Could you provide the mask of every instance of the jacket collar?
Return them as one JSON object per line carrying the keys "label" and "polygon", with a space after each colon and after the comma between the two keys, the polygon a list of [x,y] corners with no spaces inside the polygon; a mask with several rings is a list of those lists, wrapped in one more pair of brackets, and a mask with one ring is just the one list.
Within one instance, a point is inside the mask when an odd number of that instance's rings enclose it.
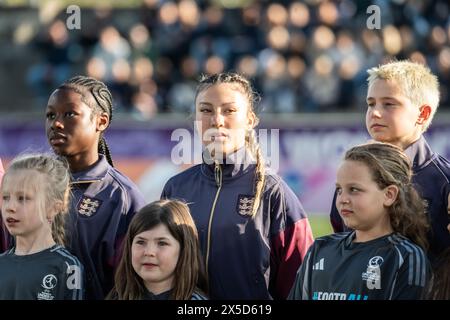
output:
{"label": "jacket collar", "polygon": [[94,164],[85,170],[80,172],[72,173],[72,183],[83,183],[102,180],[104,179],[107,173],[110,166],[106,159],[105,155],[99,154],[99,160]]}
{"label": "jacket collar", "polygon": [[170,290],[163,292],[159,294],[154,294],[151,292],[147,290],[146,291],[144,294],[143,300],[170,300],[170,297],[172,293],[173,289],[170,289]]}
{"label": "jacket collar", "polygon": [[[256,161],[249,150],[245,147],[243,147],[230,154],[228,154],[224,160],[220,162],[217,162],[220,166],[222,170],[222,176],[224,180],[233,179],[241,176],[245,174],[250,171],[254,170],[256,166]],[[202,155],[203,158],[203,162],[201,166],[202,173],[209,178],[215,179],[214,171],[216,163],[205,149]]]}
{"label": "jacket collar", "polygon": [[433,152],[423,136],[421,136],[418,140],[413,143],[404,150],[405,153],[412,162],[413,171],[416,171],[428,165],[437,155]]}

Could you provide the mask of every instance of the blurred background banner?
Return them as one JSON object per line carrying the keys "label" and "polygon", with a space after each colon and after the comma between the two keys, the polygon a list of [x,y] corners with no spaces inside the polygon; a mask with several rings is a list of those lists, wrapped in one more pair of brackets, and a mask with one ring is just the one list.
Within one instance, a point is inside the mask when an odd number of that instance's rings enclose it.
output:
{"label": "blurred background banner", "polygon": [[[278,172],[292,188],[299,197],[307,212],[311,214],[325,215],[329,213],[334,190],[336,170],[345,150],[354,145],[365,142],[369,139],[362,121],[358,125],[357,118],[362,115],[348,115],[343,119],[342,115],[331,115],[321,120],[298,117],[280,122],[280,120],[264,120],[260,127],[269,128],[283,126],[279,133],[280,167]],[[131,126],[129,121],[118,121],[109,128],[106,137],[110,147],[116,167],[137,183],[149,202],[159,198],[165,182],[173,175],[187,168],[189,164],[179,166],[174,164],[171,158],[172,149],[180,142],[171,140],[172,132],[176,129],[193,127],[187,122],[175,119],[166,119],[156,126],[141,123]],[[0,121],[0,153],[6,160],[24,151],[50,151],[45,136],[43,122],[30,119],[26,121],[12,118],[7,121]],[[450,128],[442,118],[425,135],[435,151],[450,159]]]}

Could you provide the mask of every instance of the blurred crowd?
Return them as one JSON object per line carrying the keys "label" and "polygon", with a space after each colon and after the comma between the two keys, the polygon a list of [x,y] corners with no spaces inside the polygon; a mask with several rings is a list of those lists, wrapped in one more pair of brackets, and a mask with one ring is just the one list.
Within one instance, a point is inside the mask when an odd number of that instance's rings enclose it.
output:
{"label": "blurred crowd", "polygon": [[[159,113],[172,112],[188,113],[192,110],[197,78],[200,74],[233,70],[251,77],[257,92],[261,95],[260,110],[271,113],[316,112],[365,109],[366,69],[388,60],[408,58],[426,63],[439,78],[441,85],[441,106],[450,107],[450,6],[448,0],[433,0],[323,1],[319,0],[299,1],[244,1],[246,6],[229,8],[223,5],[240,1],[146,0],[139,9],[81,9],[81,30],[68,30],[66,26],[67,15],[65,11],[43,26],[28,45],[34,54],[39,54],[41,58],[27,70],[26,81],[40,105],[54,88],[73,74],[82,73],[102,80],[109,86],[114,95],[116,111],[130,113],[138,119],[148,119]],[[371,14],[365,11],[373,3],[380,8],[381,29],[368,30],[366,23]]]}

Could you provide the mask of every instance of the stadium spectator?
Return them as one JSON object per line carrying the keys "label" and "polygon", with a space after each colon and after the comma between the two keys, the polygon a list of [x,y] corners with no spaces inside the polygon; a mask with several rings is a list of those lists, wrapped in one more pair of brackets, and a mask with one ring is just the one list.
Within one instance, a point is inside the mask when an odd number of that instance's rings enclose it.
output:
{"label": "stadium spectator", "polygon": [[[154,112],[144,111],[133,96],[142,90],[142,86],[152,81],[152,92],[146,92],[156,104],[157,112],[189,112],[191,108],[173,97],[179,89],[186,98],[192,94],[191,78],[182,69],[188,56],[198,73],[212,73],[228,70],[245,71],[264,98],[261,104],[270,112],[323,112],[341,110],[354,110],[364,103],[364,97],[359,94],[364,83],[364,72],[368,67],[394,58],[425,62],[442,82],[442,106],[450,106],[449,50],[450,24],[448,20],[449,4],[444,0],[435,0],[420,2],[379,1],[381,29],[368,29],[366,23],[370,15],[366,12],[369,1],[285,1],[278,3],[255,1],[245,6],[232,9],[220,7],[213,3],[201,3],[190,0],[175,2],[145,1],[139,10],[110,9],[106,10],[83,8],[83,27],[80,32],[67,32],[61,20],[67,15],[63,12],[55,18],[54,22],[45,26],[43,32],[50,35],[44,42],[40,34],[33,43],[47,43],[39,46],[41,59],[33,63],[28,75],[28,82],[38,100],[31,102],[42,105],[53,83],[70,74],[87,72],[107,84],[119,106],[118,112],[142,114],[145,119],[153,116]],[[146,58],[150,61],[152,70],[144,80],[135,66],[137,60]],[[304,65],[301,78],[288,76],[292,67],[291,58],[301,59]],[[242,65],[242,59],[250,56],[254,58],[250,63],[247,68]],[[94,63],[102,72],[91,74]]]}

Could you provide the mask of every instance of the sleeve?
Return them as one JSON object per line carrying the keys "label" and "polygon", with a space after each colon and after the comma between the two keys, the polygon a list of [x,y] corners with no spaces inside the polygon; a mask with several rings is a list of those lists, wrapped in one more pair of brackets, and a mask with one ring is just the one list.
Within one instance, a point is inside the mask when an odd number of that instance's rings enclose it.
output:
{"label": "sleeve", "polygon": [[161,194],[160,199],[170,199],[171,195],[171,180],[169,180],[165,185],[163,189]]}
{"label": "sleeve", "polygon": [[312,250],[313,245],[311,247],[306,255],[304,261],[298,271],[296,275],[295,281],[289,294],[288,300],[309,300],[310,295],[308,282],[310,271],[310,265]]}
{"label": "sleeve", "polygon": [[332,227],[335,233],[342,232],[344,231],[344,225],[341,217],[340,216],[336,206],[336,199],[337,195],[336,190],[334,193],[333,200],[331,205],[330,220]]}
{"label": "sleeve", "polygon": [[392,291],[391,300],[419,300],[424,298],[425,292],[431,277],[431,270],[429,262],[423,251],[416,248],[417,249],[412,249],[404,259],[402,265],[399,267]]}
{"label": "sleeve", "polygon": [[137,212],[145,205],[145,201],[143,196],[138,190],[134,189],[130,189],[127,195],[122,195],[128,197],[128,200],[123,200],[123,206],[118,207],[118,210],[121,210],[120,215],[120,221],[116,232],[114,250],[114,256],[110,264],[115,270],[118,265],[123,252],[123,244],[128,227],[132,219]]}
{"label": "sleeve", "polygon": [[298,270],[308,249],[313,242],[313,236],[309,222],[305,212],[298,198],[288,186],[282,180],[279,187],[272,193],[270,201],[272,205],[271,210],[271,254],[270,252],[271,269],[269,290],[272,296],[276,299],[286,299],[294,281],[296,273]]}
{"label": "sleeve", "polygon": [[64,300],[84,300],[84,269],[81,263],[77,259],[73,259],[69,262],[68,260],[66,263],[66,267],[64,279],[65,286],[64,287]]}
{"label": "sleeve", "polygon": [[447,216],[447,229],[450,235],[450,184],[448,184],[446,190],[446,198]]}

